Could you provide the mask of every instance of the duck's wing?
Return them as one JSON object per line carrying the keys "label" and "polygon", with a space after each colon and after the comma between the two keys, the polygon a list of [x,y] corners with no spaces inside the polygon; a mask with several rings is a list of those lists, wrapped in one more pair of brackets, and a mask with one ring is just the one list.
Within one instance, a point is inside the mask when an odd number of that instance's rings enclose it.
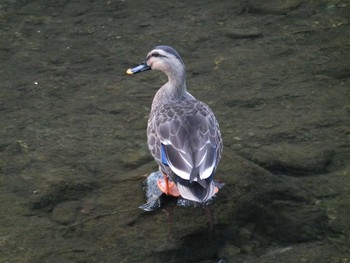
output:
{"label": "duck's wing", "polygon": [[157,118],[156,131],[161,143],[160,148],[160,158],[162,163],[169,166],[174,173],[178,176],[181,184],[196,182],[206,189],[210,185],[211,179],[219,160],[221,156],[222,142],[218,124],[213,113],[206,104],[197,101],[188,104],[173,106],[168,108],[164,108],[163,112],[159,118]]}

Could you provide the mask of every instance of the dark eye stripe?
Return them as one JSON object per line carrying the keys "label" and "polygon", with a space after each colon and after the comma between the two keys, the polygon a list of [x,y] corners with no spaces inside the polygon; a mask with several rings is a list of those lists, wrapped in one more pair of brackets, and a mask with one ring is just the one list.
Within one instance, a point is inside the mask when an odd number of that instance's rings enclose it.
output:
{"label": "dark eye stripe", "polygon": [[151,57],[162,57],[167,58],[167,56],[161,54],[156,51],[152,53],[145,59],[147,60]]}
{"label": "dark eye stripe", "polygon": [[150,56],[157,57],[166,57],[166,56],[161,54],[157,52],[153,52]]}

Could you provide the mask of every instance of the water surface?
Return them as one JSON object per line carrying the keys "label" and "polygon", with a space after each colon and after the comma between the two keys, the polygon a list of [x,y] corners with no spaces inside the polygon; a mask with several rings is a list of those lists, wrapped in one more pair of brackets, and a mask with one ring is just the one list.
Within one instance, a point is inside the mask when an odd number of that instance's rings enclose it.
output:
{"label": "water surface", "polygon": [[[217,262],[221,259],[227,262],[345,262],[349,260],[350,193],[349,166],[350,149],[349,44],[349,2],[340,0],[308,1],[287,0],[273,1],[181,1],[176,3],[160,1],[18,1],[3,1],[0,5],[0,47],[1,67],[0,192],[0,262]],[[148,214],[137,207],[145,202],[142,183],[146,176],[157,169],[148,151],[146,143],[146,124],[153,95],[166,79],[160,72],[149,72],[130,77],[125,75],[126,69],[141,62],[152,47],[159,44],[172,45],[182,56],[187,68],[187,87],[193,95],[210,105],[220,123],[224,141],[224,151],[217,175],[226,184],[212,206],[214,230],[209,231],[206,212],[202,209],[176,208],[173,212],[171,233],[166,214],[160,210]]]}

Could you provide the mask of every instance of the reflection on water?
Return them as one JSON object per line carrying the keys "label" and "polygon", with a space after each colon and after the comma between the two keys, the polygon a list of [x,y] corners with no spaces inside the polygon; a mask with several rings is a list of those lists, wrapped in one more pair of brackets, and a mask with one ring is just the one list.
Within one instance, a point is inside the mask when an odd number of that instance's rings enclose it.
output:
{"label": "reflection on water", "polygon": [[[182,2],[177,4],[154,1],[142,3],[130,1],[54,1],[4,1],[0,6],[1,105],[0,154],[1,171],[0,262],[217,262],[221,259],[230,262],[346,262],[349,258],[349,156],[349,41],[348,2],[339,0],[305,2],[296,0],[267,1],[205,1]],[[154,72],[129,78],[124,75],[127,68],[138,63],[149,49],[157,44],[167,44],[175,47],[181,54],[187,67],[187,86],[196,97],[209,104],[220,122],[225,146],[217,177],[226,183],[211,207],[215,230],[209,231],[207,213],[201,209],[173,207],[170,201],[166,210],[172,210],[172,224],[162,210],[146,213],[138,208],[145,200],[142,181],[157,168],[147,149],[145,129],[152,96],[166,79],[160,72]]]}

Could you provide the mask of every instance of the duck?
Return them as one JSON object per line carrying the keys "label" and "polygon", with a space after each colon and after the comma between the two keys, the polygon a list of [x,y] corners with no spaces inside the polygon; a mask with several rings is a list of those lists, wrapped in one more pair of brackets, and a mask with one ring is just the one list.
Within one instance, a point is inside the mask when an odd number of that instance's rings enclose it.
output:
{"label": "duck", "polygon": [[131,75],[151,70],[157,70],[163,72],[169,80],[156,92],[152,102],[147,127],[147,141],[149,150],[159,167],[159,171],[163,174],[163,178],[159,179],[157,183],[159,189],[165,194],[204,204],[212,199],[218,191],[214,178],[217,167],[222,155],[223,143],[218,122],[213,112],[208,105],[197,99],[188,92],[186,85],[186,74],[185,65],[179,54],[174,48],[164,45],[160,45],[153,48],[147,55],[145,60],[137,66],[127,69],[126,74]]}

